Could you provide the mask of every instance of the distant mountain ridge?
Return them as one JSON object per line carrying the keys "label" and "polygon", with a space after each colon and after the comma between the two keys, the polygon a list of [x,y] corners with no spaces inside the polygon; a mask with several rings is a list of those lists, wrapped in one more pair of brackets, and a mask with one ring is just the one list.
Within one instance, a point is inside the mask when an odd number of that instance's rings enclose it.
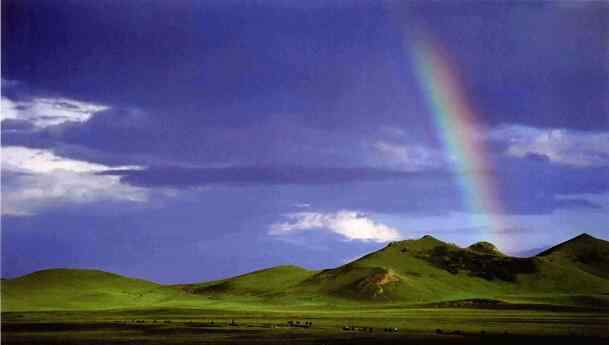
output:
{"label": "distant mountain ridge", "polygon": [[174,285],[163,285],[95,270],[71,270],[67,269],[45,270],[2,282],[2,310],[103,309],[175,305],[194,306],[216,300],[229,301],[246,299],[266,303],[311,303],[425,303],[469,299],[521,299],[527,296],[582,295],[606,296],[609,292],[609,242],[584,234],[557,245],[533,257],[521,258],[508,256],[498,251],[492,243],[479,242],[465,248],[444,242],[428,235],[419,239],[391,242],[385,247],[339,267],[318,271],[307,270],[296,266],[278,266],[226,279],[201,283]]}

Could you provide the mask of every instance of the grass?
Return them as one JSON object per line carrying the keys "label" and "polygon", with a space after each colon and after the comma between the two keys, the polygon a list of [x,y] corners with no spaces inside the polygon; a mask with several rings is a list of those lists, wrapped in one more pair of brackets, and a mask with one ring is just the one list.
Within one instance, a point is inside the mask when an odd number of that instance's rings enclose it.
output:
{"label": "grass", "polygon": [[[2,344],[34,343],[91,344],[230,344],[260,344],[263,338],[265,344],[283,343],[308,344],[333,344],[338,343],[371,344],[415,341],[422,344],[473,343],[488,341],[504,341],[508,343],[534,336],[556,336],[577,335],[586,337],[576,340],[580,343],[606,341],[609,318],[606,313],[583,311],[579,312],[520,310],[429,308],[406,308],[388,305],[355,308],[343,307],[323,310],[263,308],[242,304],[240,308],[230,305],[216,305],[208,309],[160,308],[129,309],[98,311],[44,312],[19,312],[3,313]],[[313,326],[308,329],[287,327],[289,321],[311,321]],[[373,328],[373,332],[343,331],[344,325]],[[397,333],[387,333],[382,330],[387,327],[399,329]],[[438,328],[444,334],[436,335]],[[233,321],[238,326],[229,326]]]}
{"label": "grass", "polygon": [[182,291],[147,281],[129,278],[106,272],[94,270],[53,269],[36,272],[19,278],[8,280],[2,282],[2,310],[56,310],[101,309],[111,308],[119,306],[126,307],[148,306],[175,299],[179,300],[184,295]]}
{"label": "grass", "polygon": [[[485,243],[463,248],[426,236],[418,240],[395,242],[382,249],[343,266],[321,271],[311,271],[294,266],[280,266],[218,281],[180,285],[163,285],[100,271],[59,269],[40,271],[19,278],[2,281],[2,341],[7,344],[42,343],[80,344],[159,343],[255,343],[262,338],[267,343],[331,343],[376,344],[400,340],[424,343],[473,343],[487,341],[481,335],[498,337],[493,342],[504,339],[506,330],[513,337],[586,335],[576,342],[594,341],[609,336],[609,285],[604,258],[598,257],[609,248],[608,242],[581,235],[532,258],[512,258],[495,251],[491,244]],[[287,327],[287,320],[312,321],[314,326],[309,329]],[[341,329],[345,325],[373,328],[375,332],[346,332]],[[382,328],[399,327],[399,334],[387,334]],[[229,325],[234,319],[239,326]],[[457,331],[466,335],[459,334],[445,335]]]}
{"label": "grass", "polygon": [[580,300],[568,296],[579,295],[600,296],[588,300],[601,301],[600,305],[606,305],[602,297],[609,292],[609,281],[606,277],[604,262],[599,256],[609,249],[609,243],[584,234],[531,258],[512,258],[495,251],[492,244],[484,243],[462,248],[425,235],[422,239],[394,242],[386,247],[340,267],[321,271],[312,271],[294,266],[280,266],[213,282],[168,286],[100,271],[59,269],[40,271],[19,278],[2,281],[2,311],[34,310],[84,310],[141,307],[204,307],[225,301],[238,304],[267,305],[279,304],[322,308],[335,305],[356,305],[382,303],[393,304],[415,304],[477,298],[517,301],[527,300],[524,296],[551,296],[537,301],[551,301],[557,304],[577,304]]}

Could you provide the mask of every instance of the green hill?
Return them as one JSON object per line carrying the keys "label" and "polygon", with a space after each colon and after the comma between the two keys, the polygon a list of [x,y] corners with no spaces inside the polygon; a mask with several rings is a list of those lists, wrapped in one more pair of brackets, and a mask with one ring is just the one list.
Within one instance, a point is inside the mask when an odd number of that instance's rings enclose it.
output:
{"label": "green hill", "polygon": [[493,295],[506,291],[513,271],[530,269],[525,265],[512,265],[504,269],[502,265],[507,260],[501,255],[481,253],[445,243],[430,236],[425,236],[421,239],[393,242],[382,249],[336,269],[324,271],[308,280],[305,284],[335,296],[376,301],[397,301],[416,302],[451,299],[457,299]]}
{"label": "green hill", "polygon": [[[569,248],[575,244],[577,248],[569,253],[584,253],[558,260],[541,256],[528,258],[509,257],[501,253],[490,243],[480,242],[465,248],[443,242],[428,235],[419,239],[393,242],[384,248],[340,267],[314,272],[291,266],[282,266],[216,282],[191,286],[191,291],[203,295],[235,295],[279,298],[283,297],[314,296],[318,299],[322,298],[343,300],[347,302],[359,301],[374,302],[401,302],[412,303],[473,298],[509,298],[513,295],[520,296],[554,293],[567,294],[600,294],[608,291],[609,281],[601,274],[607,274],[608,270],[594,253],[609,248],[608,242],[588,236],[581,236],[570,241]],[[582,255],[586,257],[591,268],[580,263]],[[590,248],[595,248],[593,254],[584,254],[590,252]]]}
{"label": "green hill", "polygon": [[386,247],[337,268],[313,271],[294,266],[279,266],[221,280],[202,283],[168,286],[94,270],[75,270],[61,269],[40,271],[21,277],[2,281],[2,310],[47,310],[128,308],[173,306],[192,307],[253,302],[258,304],[308,305],[374,303],[389,303],[412,304],[460,300],[493,300],[541,303],[607,305],[609,288],[609,242],[584,234],[556,246],[534,257],[520,258],[503,255],[490,243],[480,242],[465,248],[443,242],[431,236],[389,243]]}
{"label": "green hill", "polygon": [[562,264],[574,264],[579,268],[585,271],[598,276],[609,279],[609,242],[596,238],[584,233],[572,239],[555,246],[537,255],[539,257],[545,258],[553,262],[558,262]]}
{"label": "green hill", "polygon": [[469,246],[468,248],[469,250],[477,252],[481,254],[486,254],[503,255],[493,244],[488,242],[482,241],[483,242],[478,242]]}
{"label": "green hill", "polygon": [[334,295],[351,298],[387,301],[426,301],[481,297],[494,297],[515,294],[559,293],[606,293],[609,289],[609,281],[605,278],[609,271],[605,261],[609,256],[600,257],[609,249],[609,243],[589,236],[581,236],[570,241],[561,247],[561,253],[568,251],[569,255],[560,254],[560,260],[556,259],[557,251],[547,257],[517,258],[506,256],[497,251],[492,244],[480,243],[464,248],[445,243],[430,236],[425,236],[420,239],[395,242],[380,250],[339,268],[324,271],[309,279],[308,283]]}
{"label": "green hill", "polygon": [[248,296],[269,297],[273,297],[291,290],[301,282],[315,274],[315,271],[310,271],[300,267],[289,265],[278,266],[253,272],[228,279],[205,283],[188,285],[184,286],[185,290],[197,294],[226,294]]}
{"label": "green hill", "polygon": [[74,269],[49,269],[35,272],[15,279],[7,279],[2,281],[2,310],[38,310],[79,309],[105,309],[110,308],[148,306],[152,303],[158,303],[171,298],[175,298],[179,291],[148,281],[130,278],[111,273],[96,270]]}

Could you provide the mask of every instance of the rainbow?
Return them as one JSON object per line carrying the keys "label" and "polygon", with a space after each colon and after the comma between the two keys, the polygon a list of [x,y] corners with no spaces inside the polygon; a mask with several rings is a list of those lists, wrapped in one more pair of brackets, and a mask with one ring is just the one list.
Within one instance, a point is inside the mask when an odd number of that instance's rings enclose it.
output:
{"label": "rainbow", "polygon": [[416,40],[412,50],[415,70],[418,81],[433,114],[434,122],[443,145],[445,153],[452,161],[464,203],[472,217],[471,224],[486,230],[483,237],[495,236],[506,228],[503,209],[497,191],[497,185],[493,175],[484,142],[480,136],[483,132],[473,108],[469,104],[456,69],[451,64],[447,54],[429,38]]}

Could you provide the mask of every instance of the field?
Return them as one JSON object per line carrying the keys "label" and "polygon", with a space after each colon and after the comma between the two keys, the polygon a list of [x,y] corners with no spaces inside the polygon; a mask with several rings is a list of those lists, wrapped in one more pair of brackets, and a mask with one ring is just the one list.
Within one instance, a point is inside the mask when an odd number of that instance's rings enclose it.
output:
{"label": "field", "polygon": [[[426,308],[395,305],[347,307],[309,308],[292,309],[279,307],[264,309],[258,304],[249,309],[247,304],[240,303],[240,308],[235,304],[217,304],[206,309],[190,309],[176,308],[87,311],[13,312],[3,313],[2,344],[235,344],[373,344],[394,343],[399,340],[405,343],[432,344],[468,344],[488,341],[512,343],[525,338],[568,336],[577,338],[578,343],[606,343],[609,336],[609,315],[607,310],[555,306],[551,308],[529,305],[448,308],[439,306]],[[304,328],[305,322],[311,322],[310,328]]]}
{"label": "field", "polygon": [[218,281],[178,285],[164,285],[95,270],[52,269],[2,281],[2,344],[79,344],[94,345],[131,344],[392,344],[396,343],[431,344],[512,343],[519,341],[551,341],[556,337],[570,337],[579,344],[607,343],[609,339],[609,314],[608,243],[588,236],[580,236],[533,258],[512,258],[495,251],[490,243],[464,249],[427,237],[418,240],[398,242],[343,266],[321,271],[312,271],[294,266],[280,266]]}

